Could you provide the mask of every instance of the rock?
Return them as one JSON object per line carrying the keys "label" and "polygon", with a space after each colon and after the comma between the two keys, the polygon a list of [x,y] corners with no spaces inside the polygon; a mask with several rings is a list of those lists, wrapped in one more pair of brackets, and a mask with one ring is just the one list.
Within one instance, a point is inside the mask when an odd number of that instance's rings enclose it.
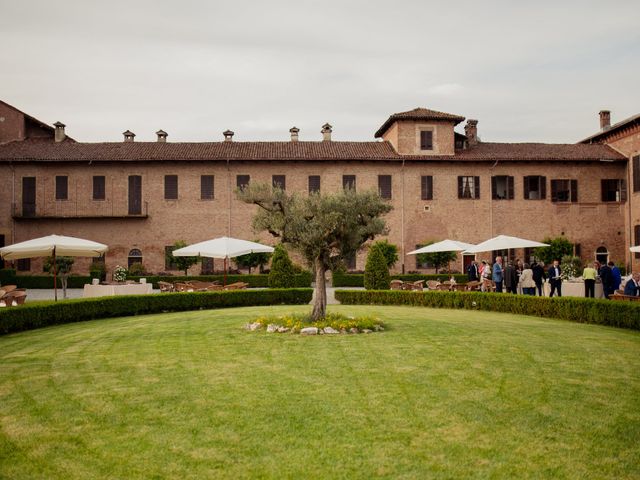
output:
{"label": "rock", "polygon": [[277,330],[279,326],[274,324],[269,324],[267,327],[267,333],[275,333]]}
{"label": "rock", "polygon": [[325,334],[338,334],[341,333],[337,330],[329,326],[328,326],[323,329],[323,330]]}
{"label": "rock", "polygon": [[314,335],[318,334],[318,328],[316,327],[307,327],[301,329],[300,332],[301,335]]}
{"label": "rock", "polygon": [[374,331],[370,329],[364,329],[363,328],[362,333],[369,334],[367,333],[371,333]]}
{"label": "rock", "polygon": [[260,323],[256,322],[253,323],[245,325],[245,329],[250,331],[254,331],[259,329],[263,326]]}
{"label": "rock", "polygon": [[342,334],[346,334],[347,332],[347,330],[343,328],[343,329],[340,330],[341,335]]}
{"label": "rock", "polygon": [[359,333],[359,330],[355,327],[353,327],[349,329],[349,333],[355,334]]}
{"label": "rock", "polygon": [[380,325],[375,325],[374,330],[377,331],[384,331],[384,327]]}
{"label": "rock", "polygon": [[280,333],[285,333],[289,331],[290,329],[286,327],[282,326],[280,326],[277,328],[277,332]]}

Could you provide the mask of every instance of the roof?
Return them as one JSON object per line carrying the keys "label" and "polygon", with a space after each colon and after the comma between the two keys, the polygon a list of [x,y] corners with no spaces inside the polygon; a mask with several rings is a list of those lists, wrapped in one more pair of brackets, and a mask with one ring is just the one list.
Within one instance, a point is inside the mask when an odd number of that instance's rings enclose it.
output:
{"label": "roof", "polygon": [[456,150],[455,155],[399,155],[388,142],[373,141],[365,142],[321,141],[317,142],[209,142],[203,143],[155,142],[79,143],[28,140],[0,145],[0,161],[31,162],[119,162],[154,161],[347,161],[351,160],[394,161],[410,160],[425,161],[626,161],[625,157],[606,145],[598,144],[491,143],[481,143],[464,150]]}
{"label": "roof", "polygon": [[457,115],[424,108],[416,108],[409,111],[396,113],[392,114],[378,130],[375,134],[375,138],[381,137],[394,122],[398,120],[437,120],[454,122],[454,126],[465,120],[465,117]]}
{"label": "roof", "polygon": [[607,137],[624,129],[624,128],[633,126],[635,124],[640,124],[640,114],[638,114],[633,116],[616,123],[608,128],[600,131],[582,140],[577,143],[590,143],[603,141]]}
{"label": "roof", "polygon": [[[55,128],[40,120],[1,100],[0,99],[0,103],[24,116],[26,120],[31,122],[35,124],[39,127],[49,131],[52,135],[55,135]],[[76,141],[67,135],[65,140]],[[55,123],[61,125],[64,127],[65,125],[59,122]]]}

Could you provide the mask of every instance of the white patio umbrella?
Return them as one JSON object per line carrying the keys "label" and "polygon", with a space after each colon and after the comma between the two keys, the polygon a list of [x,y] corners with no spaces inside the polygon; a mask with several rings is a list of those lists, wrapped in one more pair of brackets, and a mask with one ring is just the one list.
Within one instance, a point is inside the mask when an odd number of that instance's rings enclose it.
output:
{"label": "white patio umbrella", "polygon": [[[447,252],[458,252],[466,250],[474,246],[475,245],[471,244],[454,240],[446,239],[429,245],[428,245],[407,253],[407,255],[414,255],[426,253]],[[462,269],[464,270],[464,264]]]}
{"label": "white patio umbrella", "polygon": [[549,245],[544,243],[505,235],[499,235],[495,237],[485,241],[465,250],[463,253],[474,253],[508,249],[521,248],[544,247]]}
{"label": "white patio umbrella", "polygon": [[630,251],[634,253],[640,253],[640,245],[632,247],[630,247]]}
{"label": "white patio umbrella", "polygon": [[107,245],[92,241],[68,236],[50,235],[48,236],[34,239],[18,243],[0,248],[0,256],[6,260],[12,260],[37,257],[49,256],[53,256],[54,274],[54,297],[57,302],[57,278],[56,255],[63,256],[77,256],[98,257],[105,253],[108,249]]}
{"label": "white patio umbrella", "polygon": [[254,242],[227,237],[218,238],[197,243],[175,250],[171,253],[175,256],[187,256],[185,257],[197,256],[224,259],[224,285],[226,285],[227,269],[227,260],[236,257],[252,253],[272,253],[275,248]]}

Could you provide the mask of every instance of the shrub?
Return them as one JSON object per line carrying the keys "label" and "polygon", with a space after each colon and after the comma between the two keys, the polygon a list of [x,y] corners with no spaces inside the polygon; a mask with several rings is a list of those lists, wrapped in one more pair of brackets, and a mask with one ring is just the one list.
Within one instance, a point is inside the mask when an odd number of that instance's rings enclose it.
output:
{"label": "shrub", "polygon": [[373,249],[379,249],[384,256],[388,269],[392,268],[398,260],[398,247],[394,244],[389,243],[387,240],[377,241],[372,244],[369,250],[369,255]]}
{"label": "shrub", "polygon": [[[461,274],[452,274],[454,275],[440,273],[442,274],[399,274],[390,276],[390,280],[398,279],[403,281],[412,282],[420,280],[433,280],[442,281],[449,280],[452,275],[457,283],[467,283],[467,275]],[[333,287],[364,287],[364,274],[341,273],[333,270]]]}
{"label": "shrub", "polygon": [[534,250],[535,257],[541,260],[545,264],[550,264],[555,260],[559,260],[564,256],[569,255],[573,255],[573,244],[563,236],[552,239],[547,237],[541,242],[548,244],[548,247],[539,247]]}
{"label": "shrub", "polygon": [[0,285],[5,285],[16,284],[16,270],[14,269],[3,269],[1,270],[0,271]]}
{"label": "shrub", "polygon": [[445,308],[483,310],[561,319],[575,322],[596,324],[640,330],[640,302],[627,302],[598,299],[567,297],[538,297],[523,295],[512,295],[476,292],[446,292],[442,291],[426,292],[396,291],[337,291],[334,296],[343,304],[409,305],[436,308]]}
{"label": "shrub", "polygon": [[308,304],[312,297],[312,289],[282,289],[280,290],[244,290],[213,292],[198,292],[104,297],[70,300],[58,302],[35,302],[16,307],[0,309],[0,334],[5,334],[60,324],[98,319],[173,311],[182,311],[260,305],[291,304]]}
{"label": "shrub", "polygon": [[380,248],[372,248],[368,254],[365,268],[364,279],[364,285],[367,290],[382,290],[390,288],[390,280],[387,261]]}
{"label": "shrub", "polygon": [[562,272],[561,275],[563,279],[574,279],[580,277],[582,274],[583,269],[583,265],[582,261],[580,257],[575,257],[570,255],[566,255],[562,257],[561,264],[561,268]]}
{"label": "shrub", "polygon": [[104,262],[97,262],[92,264],[89,271],[91,278],[96,278],[102,281],[106,280],[106,267]]}
{"label": "shrub", "polygon": [[113,280],[117,282],[122,282],[126,280],[128,272],[125,268],[119,265],[117,265],[114,270],[113,275]]}
{"label": "shrub", "polygon": [[375,317],[369,316],[349,317],[339,313],[330,312],[326,314],[322,320],[312,321],[310,314],[291,314],[278,316],[272,315],[262,315],[249,322],[259,323],[265,327],[270,324],[273,324],[289,328],[295,333],[300,331],[301,328],[312,326],[321,329],[329,327],[339,331],[344,330],[348,331],[354,327],[360,332],[365,329],[374,331],[378,331],[385,328],[384,323]]}
{"label": "shrub", "polygon": [[[145,270],[143,264],[139,262],[135,262],[130,266],[128,271],[128,275],[136,276],[140,276],[145,274]],[[191,258],[189,257],[183,257],[186,258]],[[126,275],[125,278],[126,280]]]}
{"label": "shrub", "polygon": [[271,268],[268,278],[270,288],[291,288],[293,285],[293,277],[295,273],[293,263],[292,263],[286,250],[282,244],[278,244],[275,248],[272,259]]}

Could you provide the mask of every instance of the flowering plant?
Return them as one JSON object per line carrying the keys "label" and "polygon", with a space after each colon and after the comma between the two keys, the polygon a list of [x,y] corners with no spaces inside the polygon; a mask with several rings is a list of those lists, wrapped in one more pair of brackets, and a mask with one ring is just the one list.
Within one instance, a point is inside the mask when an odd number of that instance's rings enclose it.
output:
{"label": "flowering plant", "polygon": [[114,270],[113,275],[113,280],[119,282],[123,282],[126,280],[127,274],[127,269],[119,265],[117,265]]}

